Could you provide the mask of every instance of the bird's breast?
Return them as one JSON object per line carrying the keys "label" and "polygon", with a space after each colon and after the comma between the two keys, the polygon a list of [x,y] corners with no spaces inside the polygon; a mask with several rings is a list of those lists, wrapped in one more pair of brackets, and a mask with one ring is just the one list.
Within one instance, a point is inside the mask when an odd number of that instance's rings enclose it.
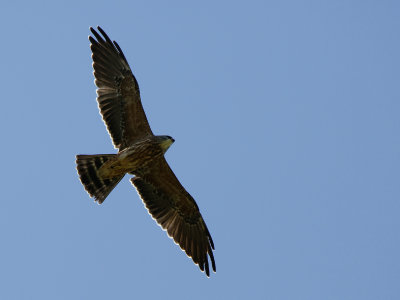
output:
{"label": "bird's breast", "polygon": [[141,142],[143,143],[138,143],[120,152],[117,157],[119,164],[125,168],[126,172],[132,172],[137,169],[142,168],[148,165],[149,163],[163,154],[162,150],[157,144],[151,143]]}

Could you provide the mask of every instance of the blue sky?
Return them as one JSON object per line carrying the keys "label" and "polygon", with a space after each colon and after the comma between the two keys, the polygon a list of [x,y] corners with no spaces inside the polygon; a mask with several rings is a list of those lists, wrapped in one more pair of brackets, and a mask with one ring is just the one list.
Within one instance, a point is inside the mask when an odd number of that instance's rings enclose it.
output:
{"label": "blue sky", "polygon": [[[141,299],[145,298],[205,299],[400,299],[400,259],[400,184],[400,70],[400,4],[396,1],[127,1],[8,2],[0,3],[2,110],[0,121],[2,139],[2,195],[0,203],[0,299]],[[197,201],[215,242],[217,271],[209,280],[153,221],[126,177],[100,207],[91,200],[79,182],[74,163],[76,154],[115,153],[97,108],[88,37],[89,26],[101,26],[122,48],[140,84],[143,104],[154,133],[172,135],[176,141],[165,156],[182,183]]]}

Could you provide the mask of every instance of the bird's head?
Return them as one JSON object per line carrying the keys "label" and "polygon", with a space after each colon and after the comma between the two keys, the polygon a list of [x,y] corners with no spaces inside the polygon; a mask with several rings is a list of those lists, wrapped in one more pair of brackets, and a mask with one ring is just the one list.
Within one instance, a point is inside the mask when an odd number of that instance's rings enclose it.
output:
{"label": "bird's head", "polygon": [[170,136],[162,135],[164,136],[158,136],[159,143],[164,153],[165,153],[175,140]]}

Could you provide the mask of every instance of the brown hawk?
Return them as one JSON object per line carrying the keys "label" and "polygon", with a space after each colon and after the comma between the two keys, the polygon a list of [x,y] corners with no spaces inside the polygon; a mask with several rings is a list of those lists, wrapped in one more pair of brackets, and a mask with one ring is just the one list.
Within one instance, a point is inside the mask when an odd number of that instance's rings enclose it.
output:
{"label": "brown hawk", "polygon": [[90,29],[94,37],[90,36],[95,82],[97,88],[97,100],[99,109],[114,145],[118,150],[117,154],[76,155],[77,170],[82,184],[91,197],[101,204],[127,172],[135,176],[130,180],[137,190],[145,206],[151,215],[156,221],[193,261],[209,276],[209,267],[208,256],[211,261],[213,272],[216,268],[213,252],[214,246],[213,241],[196,203],[192,197],[184,188],[176,177],[163,156],[174,140],[169,136],[157,136],[152,133],[141,103],[140,93],[138,84],[119,45],[110,39],[101,28],[97,27],[101,35],[91,27]]}

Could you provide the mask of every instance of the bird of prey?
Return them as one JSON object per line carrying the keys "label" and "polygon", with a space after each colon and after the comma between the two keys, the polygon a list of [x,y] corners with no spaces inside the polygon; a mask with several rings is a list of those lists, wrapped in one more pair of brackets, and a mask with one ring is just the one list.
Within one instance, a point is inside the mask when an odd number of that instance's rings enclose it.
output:
{"label": "bird of prey", "polygon": [[81,182],[89,195],[101,204],[115,187],[127,173],[135,176],[131,180],[148,211],[155,220],[194,262],[209,278],[209,257],[214,273],[216,269],[213,253],[214,245],[210,233],[195,201],[178,180],[164,158],[164,154],[174,141],[171,136],[153,134],[142,106],[138,83],[129,66],[126,58],[117,42],[111,40],[101,28],[97,27],[100,34],[94,29],[90,28],[93,36],[89,36],[90,46],[92,54],[95,83],[97,87],[97,100],[100,112],[114,145],[118,150],[118,154],[76,155],[77,169]]}

